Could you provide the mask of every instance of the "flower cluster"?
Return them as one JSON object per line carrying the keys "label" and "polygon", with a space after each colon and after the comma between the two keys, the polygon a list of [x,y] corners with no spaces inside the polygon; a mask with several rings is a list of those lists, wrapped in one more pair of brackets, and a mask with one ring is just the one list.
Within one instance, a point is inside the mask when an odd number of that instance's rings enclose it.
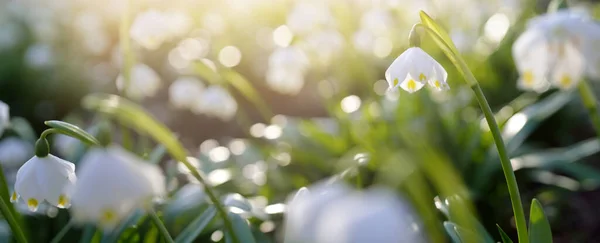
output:
{"label": "flower cluster", "polygon": [[572,89],[586,76],[594,78],[600,77],[598,69],[600,58],[595,49],[600,40],[600,26],[587,15],[570,10],[563,10],[539,16],[530,20],[524,33],[515,42],[512,50],[515,63],[520,75],[518,87],[522,89],[543,92],[551,85],[564,90]]}

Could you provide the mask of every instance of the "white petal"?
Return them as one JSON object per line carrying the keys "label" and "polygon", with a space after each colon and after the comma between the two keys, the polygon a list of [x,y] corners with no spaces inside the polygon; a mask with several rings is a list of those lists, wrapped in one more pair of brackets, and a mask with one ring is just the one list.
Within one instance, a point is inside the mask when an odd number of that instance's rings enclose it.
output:
{"label": "white petal", "polygon": [[532,68],[532,65],[541,70],[548,69],[548,50],[548,46],[547,41],[544,36],[542,32],[536,29],[528,29],[522,34],[518,38],[513,45],[512,50],[513,54],[513,58],[516,64],[518,70],[522,71],[527,68]]}
{"label": "white petal", "polygon": [[410,65],[408,71],[408,75],[412,77],[416,81],[423,83],[425,83],[435,75],[434,66],[437,62],[428,54],[420,48],[416,47],[412,47],[407,50],[407,52],[410,52],[409,61]]}
{"label": "white petal", "polygon": [[449,85],[447,83],[447,79],[448,75],[444,68],[438,63],[436,62],[434,66],[434,68],[435,72],[433,77],[429,79],[428,84],[429,82],[429,85],[437,90],[441,91],[442,90],[447,90],[449,89]]}
{"label": "white petal", "polygon": [[390,88],[394,88],[398,86],[402,82],[405,80],[408,74],[408,70],[410,67],[410,60],[409,60],[411,53],[410,48],[404,52],[394,60],[388,68],[385,73],[386,80]]}
{"label": "white petal", "polygon": [[177,108],[191,108],[199,101],[203,91],[205,87],[201,80],[193,77],[183,77],[176,80],[170,85],[169,90],[169,99],[171,104]]}
{"label": "white petal", "polygon": [[565,49],[562,51],[562,56],[559,56],[556,60],[556,64],[552,72],[551,81],[553,85],[560,88],[565,90],[570,89],[580,82],[582,78],[583,73],[585,69],[584,58],[582,54],[571,44],[568,42],[561,47]]}
{"label": "white petal", "polygon": [[417,80],[408,75],[407,79],[404,81],[400,83],[400,88],[410,93],[413,93],[419,90],[424,87],[425,83]]}
{"label": "white petal", "polygon": [[1,100],[0,103],[0,135],[1,137],[3,133],[5,128],[9,125],[10,114],[9,113],[9,106],[3,102]]}

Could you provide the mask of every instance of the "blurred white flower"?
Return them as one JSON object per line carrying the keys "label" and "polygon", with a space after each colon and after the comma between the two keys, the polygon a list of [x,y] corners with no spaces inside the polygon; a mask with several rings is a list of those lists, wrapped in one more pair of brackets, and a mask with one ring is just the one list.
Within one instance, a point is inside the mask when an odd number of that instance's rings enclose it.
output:
{"label": "blurred white flower", "polygon": [[5,167],[17,167],[22,165],[26,161],[27,161],[34,152],[34,148],[32,144],[22,139],[13,137],[9,137],[0,141],[0,164]]}
{"label": "blurred white flower", "polygon": [[172,83],[169,89],[169,99],[171,104],[177,108],[182,109],[186,108],[190,109],[193,107],[198,105],[200,101],[202,93],[205,87],[201,80],[197,78],[191,77],[180,77]]}
{"label": "blurred white flower", "polygon": [[147,49],[154,50],[161,46],[164,42],[176,37],[178,37],[187,33],[191,27],[191,19],[186,15],[180,12],[168,12],[166,13],[155,10],[149,10],[139,14],[134,20],[130,30],[130,34],[133,40],[135,40],[138,44]]}
{"label": "blurred white flower", "polygon": [[368,30],[377,35],[389,35],[394,22],[393,18],[388,10],[380,8],[374,8],[363,14],[361,18],[361,28]]}
{"label": "blurred white flower", "polygon": [[287,26],[295,33],[302,34],[307,34],[321,27],[325,27],[330,26],[333,22],[333,17],[330,12],[327,1],[322,1],[309,0],[305,1],[297,1],[291,12],[287,15]]}
{"label": "blurred white flower", "polygon": [[539,16],[530,20],[524,33],[514,43],[512,52],[520,77],[518,83],[519,88],[541,92],[545,90],[549,83],[561,89],[567,90],[576,86],[586,73],[590,76],[595,77],[600,74],[597,70],[600,59],[595,49],[600,41],[600,25],[591,20],[588,15],[567,10],[564,10]]}
{"label": "blurred white flower", "polygon": [[292,46],[293,47],[279,48],[274,51],[269,58],[269,65],[266,76],[267,84],[274,90],[283,94],[295,95],[301,90],[304,84],[304,72],[308,69],[309,63],[308,59],[304,52],[300,49]]}
{"label": "blurred white flower", "polygon": [[285,217],[285,242],[295,243],[316,242],[316,235],[318,231],[317,224],[321,215],[329,209],[329,206],[335,206],[344,196],[348,195],[351,191],[349,187],[342,183],[321,182],[312,186],[308,189],[304,188],[299,190],[297,194],[288,200],[287,207],[287,211]]}
{"label": "blurred white flower", "polygon": [[50,66],[54,63],[54,53],[52,48],[49,44],[45,43],[38,43],[28,47],[25,53],[25,61],[28,66],[35,69],[39,69],[46,68]]}
{"label": "blurred white flower", "polygon": [[316,59],[321,65],[326,65],[330,64],[333,60],[334,56],[341,51],[344,47],[345,41],[343,37],[337,30],[333,29],[324,30],[313,33],[306,37],[305,41],[305,45],[307,49]]}
{"label": "blurred white flower", "polygon": [[76,145],[80,143],[81,142],[77,139],[70,136],[60,134],[56,134],[55,136],[54,134],[54,140],[52,144],[53,148],[57,150],[61,156],[68,156],[65,158],[69,158],[75,151],[77,147]]}
{"label": "blurred white flower", "polygon": [[387,243],[408,242],[412,243],[427,242],[422,231],[423,226],[415,216],[415,212],[410,205],[396,196],[394,192],[383,188],[369,189],[363,192],[355,192],[351,195],[345,197],[323,211],[316,223],[317,234],[315,243],[359,243],[370,242]]}
{"label": "blurred white flower", "polygon": [[215,117],[220,119],[226,121],[230,120],[236,114],[238,106],[236,101],[232,95],[225,89],[217,85],[212,85],[205,89],[203,93],[200,97],[199,105],[192,108],[192,111],[196,113],[202,113],[208,116]]}
{"label": "blurred white flower", "polygon": [[165,195],[165,178],[157,166],[146,162],[135,155],[115,145],[104,148],[93,148],[82,158],[80,169],[78,173],[80,179],[74,187],[72,197],[73,207],[71,207],[74,219],[80,222],[96,223],[106,229],[112,229],[123,219],[137,209],[149,206],[153,197]]}
{"label": "blurred white flower", "polygon": [[416,92],[428,83],[437,90],[444,90],[449,88],[447,82],[447,73],[442,66],[429,55],[420,48],[416,47],[411,47],[404,52],[397,58],[394,61],[386,71],[385,76],[390,89],[396,89],[399,87],[410,93]]}
{"label": "blurred white flower", "polygon": [[356,49],[362,52],[367,53],[371,53],[373,49],[374,44],[376,37],[371,31],[367,29],[361,28],[353,34],[353,44]]}
{"label": "blurred white flower", "polygon": [[141,99],[145,97],[149,97],[155,95],[159,89],[161,85],[161,80],[157,73],[153,69],[146,65],[138,63],[132,67],[130,77],[130,82],[127,88],[125,85],[124,78],[121,73],[117,79],[116,84],[118,89],[122,91],[126,88],[125,92],[127,96],[136,99]]}
{"label": "blurred white flower", "polygon": [[76,181],[75,166],[73,163],[63,160],[50,154],[45,157],[39,157],[35,156],[29,160],[18,170],[15,185],[15,190],[11,197],[11,202],[16,202],[21,196],[31,211],[35,212],[40,204],[45,201],[54,206],[61,208],[66,208],[70,206],[70,190]]}
{"label": "blurred white flower", "polygon": [[0,102],[0,138],[4,132],[5,129],[9,126],[10,122],[10,107],[5,103],[1,101]]}
{"label": "blurred white flower", "polygon": [[97,14],[93,12],[89,11],[85,11],[77,15],[75,20],[74,26],[79,35],[82,42],[84,48],[89,52],[94,55],[98,55],[102,54],[106,52],[110,46],[110,39],[105,30],[104,23],[101,17]]}

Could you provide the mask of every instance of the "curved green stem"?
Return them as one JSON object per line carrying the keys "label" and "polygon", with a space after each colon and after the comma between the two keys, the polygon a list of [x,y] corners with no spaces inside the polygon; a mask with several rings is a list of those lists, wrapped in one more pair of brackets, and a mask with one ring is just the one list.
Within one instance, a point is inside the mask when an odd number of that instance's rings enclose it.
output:
{"label": "curved green stem", "polygon": [[582,101],[588,112],[593,125],[596,131],[597,136],[600,140],[600,116],[598,113],[597,100],[590,86],[586,80],[582,80],[579,85],[578,88]]}
{"label": "curved green stem", "polygon": [[515,219],[518,236],[519,243],[528,243],[529,241],[527,229],[527,225],[519,190],[515,175],[509,158],[498,126],[493,113],[484,95],[478,82],[464,61],[459,54],[454,52],[438,33],[424,24],[417,25],[424,28],[448,57],[465,79],[466,82],[474,92],[477,100],[484,114],[486,120],[490,129],[499,154],[501,164],[507,184]]}
{"label": "curved green stem", "polygon": [[70,220],[52,240],[51,243],[59,243],[69,230],[73,227],[74,223],[73,220]]}
{"label": "curved green stem", "polygon": [[12,231],[15,238],[16,238],[17,242],[26,243],[27,241],[26,237],[14,216],[11,212],[8,206],[8,205],[2,197],[0,197],[0,210],[2,214],[7,221]]}
{"label": "curved green stem", "polygon": [[153,222],[154,222],[163,238],[169,243],[174,243],[174,241],[172,237],[170,235],[167,229],[160,219],[156,213],[153,209],[150,209],[149,211],[149,215]]}

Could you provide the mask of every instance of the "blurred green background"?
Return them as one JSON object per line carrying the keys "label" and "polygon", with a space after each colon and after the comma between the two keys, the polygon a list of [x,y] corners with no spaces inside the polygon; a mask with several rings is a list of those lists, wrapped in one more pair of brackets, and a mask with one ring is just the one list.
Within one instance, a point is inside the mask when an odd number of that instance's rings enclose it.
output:
{"label": "blurred green background", "polygon": [[[600,146],[578,97],[568,92],[524,93],[516,89],[517,74],[511,55],[511,46],[529,18],[545,12],[549,1],[505,0],[329,0],[240,0],[206,1],[183,0],[167,1],[152,0],[110,1],[76,0],[0,0],[0,99],[10,105],[11,116],[25,118],[38,133],[44,129],[43,121],[54,119],[67,120],[91,131],[98,116],[82,109],[80,102],[85,95],[98,92],[121,94],[136,101],[175,132],[220,192],[238,192],[263,209],[281,203],[296,189],[331,176],[339,176],[355,183],[358,173],[361,185],[383,184],[393,187],[410,199],[431,229],[432,237],[443,235],[441,226],[431,222],[443,221],[444,216],[436,210],[430,198],[460,195],[474,204],[474,212],[490,234],[497,239],[496,222],[514,238],[515,234],[510,201],[492,138],[470,90],[448,60],[430,40],[423,39],[423,48],[443,64],[449,73],[450,90],[446,92],[387,93],[384,71],[393,60],[408,47],[408,31],[418,20],[418,10],[424,10],[444,25],[479,80],[502,128],[524,201],[539,198],[549,216],[556,242],[594,242],[600,230],[599,192],[600,174],[597,170]],[[67,221],[66,211],[54,217],[28,216],[29,228],[39,228],[39,242],[48,241]],[[146,93],[140,98],[118,89],[116,83],[125,56],[153,71],[134,71],[129,89]],[[185,212],[197,212],[202,206],[186,200],[190,207],[177,206],[177,198],[165,205],[165,222],[173,209],[170,230],[177,233],[186,222]],[[264,217],[254,216],[251,222],[270,239],[280,239],[281,212],[276,210]],[[55,137],[57,153],[73,160],[80,158],[78,143]],[[171,91],[178,79],[191,77],[203,84],[202,94]],[[184,173],[166,158],[158,158],[166,172],[173,171],[176,183],[171,183],[170,189],[175,196],[188,178],[175,176]],[[568,1],[571,7],[597,16],[598,4],[593,1]],[[174,96],[192,96],[195,103],[203,103],[201,108],[181,108],[173,103]],[[130,49],[121,48],[119,32],[124,16],[128,17]],[[142,134],[134,138],[143,155],[153,144]],[[230,96],[208,92],[210,86],[224,88]],[[2,139],[16,137],[16,133],[6,132]],[[115,124],[115,133],[127,132]],[[68,235],[74,239],[82,232],[73,232]],[[212,232],[203,232],[204,239],[210,238]]]}

